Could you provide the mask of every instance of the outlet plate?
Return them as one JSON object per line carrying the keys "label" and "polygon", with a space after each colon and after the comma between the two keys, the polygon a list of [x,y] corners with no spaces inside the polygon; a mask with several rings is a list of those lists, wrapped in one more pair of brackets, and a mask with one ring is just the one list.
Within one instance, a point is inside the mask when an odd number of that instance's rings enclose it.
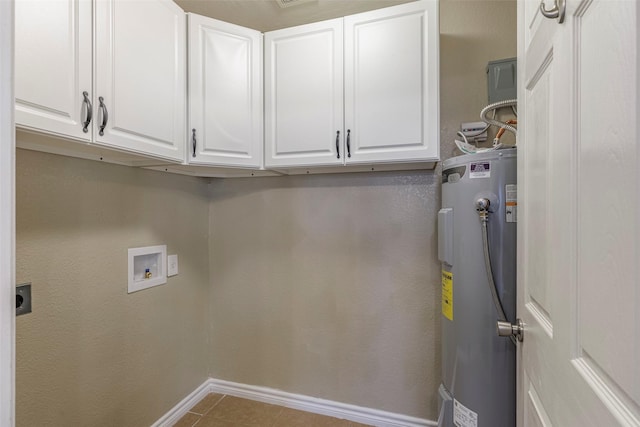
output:
{"label": "outlet plate", "polygon": [[179,271],[178,266],[178,255],[176,254],[174,255],[169,255],[167,258],[167,276],[173,276],[177,275]]}
{"label": "outlet plate", "polygon": [[25,314],[33,312],[32,311],[31,284],[32,283],[24,283],[16,286],[16,316]]}

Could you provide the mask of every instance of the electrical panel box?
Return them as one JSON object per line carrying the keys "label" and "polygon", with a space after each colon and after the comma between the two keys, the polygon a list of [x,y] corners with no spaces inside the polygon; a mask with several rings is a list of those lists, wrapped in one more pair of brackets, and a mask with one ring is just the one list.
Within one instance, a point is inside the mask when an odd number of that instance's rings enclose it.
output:
{"label": "electrical panel box", "polygon": [[509,58],[500,60],[490,61],[487,66],[488,99],[488,103],[491,104],[504,100],[517,99],[517,62],[516,58]]}

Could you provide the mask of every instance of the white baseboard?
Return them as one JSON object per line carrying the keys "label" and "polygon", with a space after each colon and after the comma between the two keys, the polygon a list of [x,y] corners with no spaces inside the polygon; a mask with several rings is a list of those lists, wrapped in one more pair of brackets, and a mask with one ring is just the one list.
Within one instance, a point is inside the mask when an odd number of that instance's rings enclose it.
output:
{"label": "white baseboard", "polygon": [[274,389],[219,380],[210,378],[155,423],[151,427],[170,427],[175,423],[197,403],[209,393],[216,393],[234,396],[262,402],[348,420],[378,427],[437,427],[437,422],[425,419],[363,407],[281,391]]}
{"label": "white baseboard", "polygon": [[171,427],[186,414],[189,410],[210,393],[210,379],[208,379],[180,402],[154,423],[151,427]]}

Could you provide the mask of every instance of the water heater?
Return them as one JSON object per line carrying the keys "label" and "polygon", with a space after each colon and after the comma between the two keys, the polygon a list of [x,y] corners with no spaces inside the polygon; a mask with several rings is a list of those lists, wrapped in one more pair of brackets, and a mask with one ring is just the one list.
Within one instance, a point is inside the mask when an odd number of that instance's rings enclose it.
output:
{"label": "water heater", "polygon": [[442,384],[440,388],[440,406],[439,427],[514,427],[516,422],[516,347],[514,339],[499,337],[496,332],[496,323],[501,317],[500,310],[509,322],[515,320],[516,304],[516,230],[517,215],[516,148],[511,148],[464,155],[446,160],[443,164],[442,181],[442,207],[438,215],[438,250],[442,268]]}

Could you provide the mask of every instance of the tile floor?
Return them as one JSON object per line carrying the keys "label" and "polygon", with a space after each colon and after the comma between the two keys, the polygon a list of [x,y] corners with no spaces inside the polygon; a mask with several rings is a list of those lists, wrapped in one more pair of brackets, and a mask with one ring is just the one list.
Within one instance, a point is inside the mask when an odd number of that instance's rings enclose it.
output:
{"label": "tile floor", "polygon": [[211,393],[206,396],[176,423],[173,427],[290,427],[366,427],[365,425],[345,420],[301,411],[226,395]]}

